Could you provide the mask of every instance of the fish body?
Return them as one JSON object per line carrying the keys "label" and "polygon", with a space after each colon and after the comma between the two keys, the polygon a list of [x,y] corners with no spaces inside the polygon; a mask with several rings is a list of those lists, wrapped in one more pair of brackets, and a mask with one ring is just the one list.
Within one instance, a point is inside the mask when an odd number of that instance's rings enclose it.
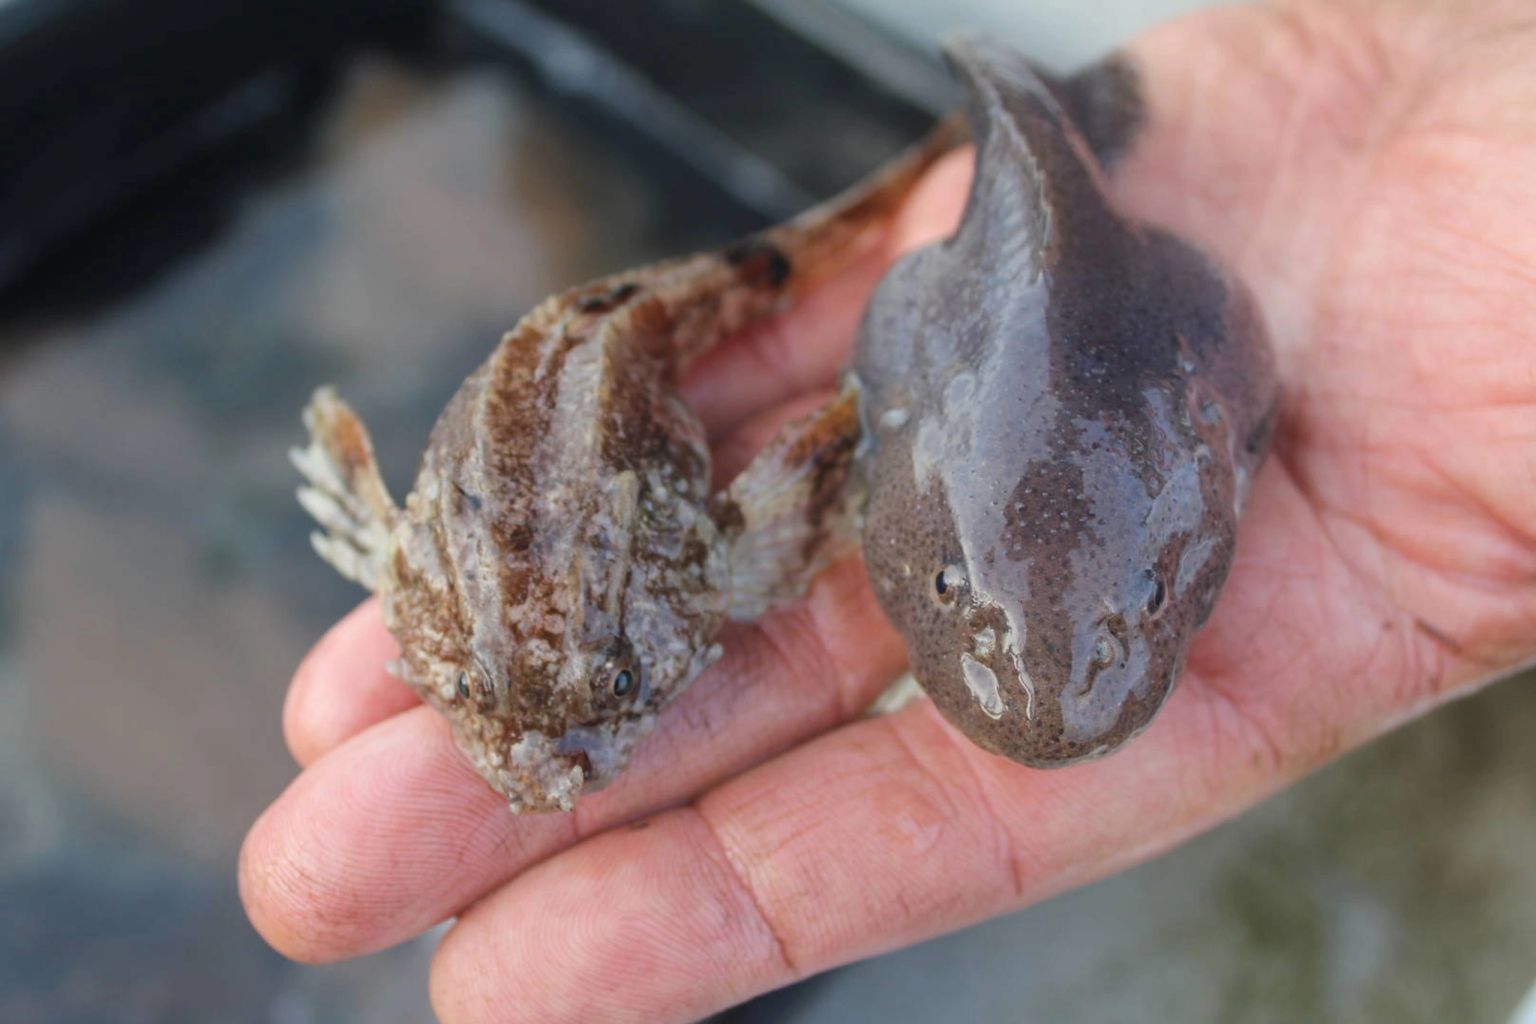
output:
{"label": "fish body", "polygon": [[750,619],[798,595],[826,561],[853,547],[850,472],[859,427],[851,395],[786,428],[723,493],[713,491],[706,431],[675,388],[681,367],[718,341],[783,309],[801,291],[863,254],[925,168],[959,139],[952,124],[841,197],[727,248],[643,267],[568,290],[544,301],[508,333],[453,397],[434,426],[411,493],[398,505],[385,490],[363,422],[329,388],[318,391],[305,414],[311,442],[291,455],[306,481],[299,499],[321,526],[314,545],[338,570],[377,594],[401,653],[391,669],[449,721],[461,749],[514,810],[569,810],[580,795],[617,777],[662,710],[721,652],[714,637],[727,618]]}
{"label": "fish body", "polygon": [[851,372],[865,437],[858,464],[869,489],[861,540],[876,596],[907,642],[913,673],[947,718],[979,745],[1025,764],[1048,767],[1108,752],[1147,725],[1180,674],[1192,637],[1208,617],[1230,567],[1241,509],[1268,446],[1278,393],[1271,350],[1260,314],[1246,290],[1189,243],[1119,215],[1107,196],[1101,168],[1050,88],[1016,55],[996,45],[966,41],[947,48],[946,57],[965,89],[977,151],[974,184],[956,235],[903,258],[881,282],[866,313]]}

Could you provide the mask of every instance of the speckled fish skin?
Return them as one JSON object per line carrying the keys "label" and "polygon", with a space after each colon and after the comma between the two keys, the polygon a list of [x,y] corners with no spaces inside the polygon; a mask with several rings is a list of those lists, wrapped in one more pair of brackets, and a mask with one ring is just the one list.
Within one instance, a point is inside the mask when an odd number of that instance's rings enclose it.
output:
{"label": "speckled fish skin", "polygon": [[312,442],[292,455],[308,482],[298,496],[324,529],[314,544],[341,572],[379,593],[387,623],[402,651],[392,670],[448,719],[458,742],[479,772],[517,811],[569,810],[581,794],[611,782],[668,704],[721,652],[714,638],[726,618],[749,618],[798,595],[826,561],[854,545],[848,480],[858,428],[852,395],[787,428],[723,493],[712,493],[705,430],[675,389],[680,366],[721,339],[779,310],[797,293],[867,250],[872,227],[886,220],[932,161],[961,140],[952,124],[839,199],[723,250],[640,268],[555,295],[524,318],[453,397],[432,431],[414,488],[401,509],[388,498],[363,423],[326,388],[305,411]]}
{"label": "speckled fish skin", "polygon": [[947,47],[946,58],[966,89],[978,150],[976,178],[962,224],[954,238],[906,257],[882,280],[865,318],[853,369],[866,437],[859,464],[870,489],[863,534],[864,555],[879,601],[907,641],[913,672],[946,717],[982,748],[1031,766],[1054,766],[1109,752],[1145,727],[1168,695],[1229,571],[1242,504],[1268,445],[1278,393],[1272,355],[1259,312],[1245,289],[1185,242],[1119,216],[1106,198],[1100,167],[1050,91],[1018,56],[996,45],[965,40]]}

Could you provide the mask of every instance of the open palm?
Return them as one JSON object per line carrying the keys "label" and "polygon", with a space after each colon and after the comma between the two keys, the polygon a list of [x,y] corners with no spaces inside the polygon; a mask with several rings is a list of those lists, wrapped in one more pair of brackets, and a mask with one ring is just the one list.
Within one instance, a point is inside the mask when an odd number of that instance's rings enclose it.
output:
{"label": "open palm", "polygon": [[[894,715],[858,720],[859,711],[902,669],[902,644],[881,616],[856,562],[834,567],[801,604],[726,636],[727,655],[670,709],[623,779],[567,814],[513,818],[452,745],[445,723],[382,671],[393,645],[372,602],[338,625],[306,660],[291,688],[284,729],[304,772],[255,825],[241,857],[241,890],[255,925],[284,953],[322,961],[379,950],[458,914],[433,963],[433,1002],[443,1021],[686,1020],[821,969],[1022,906],[1143,859],[1239,810],[1345,749],[1517,666],[1536,648],[1536,432],[1536,64],[1536,22],[1521,23],[1498,4],[1315,0],[1210,13],[1151,34],[1128,52],[1142,82],[1148,121],[1112,183],[1125,208],[1181,231],[1219,253],[1254,286],[1275,333],[1286,397],[1274,456],[1256,481],[1229,585],[1165,711],[1143,736],[1107,760],[1040,772],[980,752],[921,701]],[[718,437],[725,473],[833,380],[881,261],[871,259],[808,298],[793,313],[710,354],[690,375],[688,394]],[[969,177],[968,155],[942,164],[912,202],[882,258],[946,232],[957,218]]]}

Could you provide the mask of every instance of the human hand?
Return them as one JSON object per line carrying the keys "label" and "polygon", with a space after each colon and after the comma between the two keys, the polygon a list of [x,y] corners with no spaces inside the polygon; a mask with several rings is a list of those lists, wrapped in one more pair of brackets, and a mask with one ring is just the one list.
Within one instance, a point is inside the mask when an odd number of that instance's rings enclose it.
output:
{"label": "human hand", "polygon": [[[1149,731],[1110,758],[1054,771],[1033,771],[979,751],[922,702],[890,717],[854,720],[904,660],[855,562],[830,570],[802,604],[726,635],[726,657],[671,706],[622,779],[566,815],[512,817],[454,747],[443,721],[382,670],[394,647],[371,601],[331,632],[301,667],[289,695],[284,730],[304,772],[254,826],[241,859],[241,890],[254,923],[279,950],[302,959],[329,960],[379,950],[458,914],[433,963],[432,1001],[443,1021],[687,1020],[811,973],[1023,906],[1146,858],[1232,814],[1343,751],[1536,655],[1536,68],[1536,24],[1519,25],[1496,4],[1317,0],[1212,12],[1147,35],[1129,51],[1141,74],[1149,122],[1113,181],[1124,207],[1200,241],[1250,281],[1273,327],[1285,391],[1275,453],[1255,484],[1229,583],[1176,691]],[[717,457],[727,473],[841,366],[879,263],[872,260],[813,295],[781,321],[733,341],[697,366],[687,390],[721,444]],[[891,240],[890,253],[947,233],[969,184],[967,157],[954,157],[923,186]]]}

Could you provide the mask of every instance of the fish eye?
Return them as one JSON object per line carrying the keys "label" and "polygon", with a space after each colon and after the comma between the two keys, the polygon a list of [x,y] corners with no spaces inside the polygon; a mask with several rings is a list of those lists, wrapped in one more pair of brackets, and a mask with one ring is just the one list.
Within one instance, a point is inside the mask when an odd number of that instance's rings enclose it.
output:
{"label": "fish eye", "polygon": [[1161,576],[1154,570],[1148,569],[1147,574],[1152,585],[1152,590],[1147,599],[1146,606],[1146,612],[1149,617],[1154,617],[1162,611],[1166,603],[1167,597],[1166,587]]}
{"label": "fish eye", "polygon": [[642,668],[627,642],[620,639],[611,647],[600,671],[606,674],[606,690],[612,697],[621,699],[633,696],[640,690],[643,681]]}
{"label": "fish eye", "polygon": [[462,668],[458,674],[455,686],[457,696],[464,701],[475,700],[482,711],[487,711],[495,706],[496,695],[493,675],[483,663],[476,659],[473,671],[468,667]]}
{"label": "fish eye", "polygon": [[934,590],[939,599],[945,603],[950,603],[955,599],[965,582],[964,575],[958,567],[950,565],[940,570],[936,575],[934,581]]}

